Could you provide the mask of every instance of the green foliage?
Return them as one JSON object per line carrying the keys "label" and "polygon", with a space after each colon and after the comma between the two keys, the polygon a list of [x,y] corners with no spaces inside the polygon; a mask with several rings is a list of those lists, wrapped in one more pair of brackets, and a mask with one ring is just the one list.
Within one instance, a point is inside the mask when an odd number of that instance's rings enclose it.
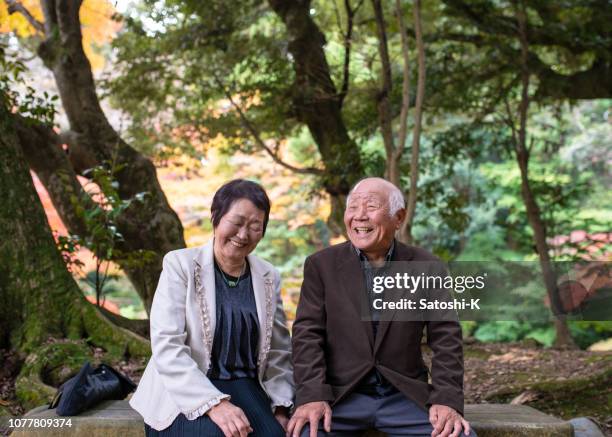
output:
{"label": "green foliage", "polygon": [[550,325],[546,325],[548,326],[536,327],[529,331],[525,334],[524,338],[528,339],[532,339],[545,346],[548,347],[552,346],[556,337],[556,333],[554,327]]}
{"label": "green foliage", "polygon": [[[514,342],[526,339],[531,339],[535,340],[540,344],[547,347],[552,346],[556,335],[554,327],[549,324],[541,323],[534,323],[511,321],[498,321],[478,324],[476,328],[470,327],[473,331],[473,335],[478,341],[485,342]],[[592,344],[598,341],[608,338],[612,335],[612,326],[611,322],[569,322],[569,326],[573,339],[580,348],[585,349]]]}
{"label": "green foliage", "polygon": [[[288,50],[287,30],[265,2],[240,0],[231,4],[215,0],[204,4],[191,0],[168,0],[161,2],[146,1],[126,19],[126,30],[114,41],[119,75],[104,83],[115,104],[133,115],[131,134],[138,144],[155,154],[188,153],[201,157],[207,147],[222,147],[230,153],[238,149],[250,153],[258,148],[235,109],[238,105],[264,140],[287,138],[294,158],[308,166],[321,160],[310,135],[297,118],[293,98],[294,65]],[[506,27],[516,14],[512,2],[483,1],[460,9],[454,2],[428,2],[423,8],[427,62],[426,119],[422,149],[418,208],[414,233],[418,242],[451,259],[459,255],[473,234],[487,231],[486,225],[509,232],[505,238],[512,252],[530,253],[532,245],[515,179],[511,182],[513,193],[493,191],[480,170],[481,163],[502,164],[504,170],[516,165],[510,153],[510,131],[503,116],[506,100],[514,105],[519,75],[516,32]],[[342,104],[342,115],[352,137],[357,141],[367,175],[383,175],[384,153],[378,130],[377,98],[380,75],[376,31],[369,2],[364,2],[355,12],[350,58],[348,92]],[[552,31],[558,38],[556,44],[545,43],[533,45],[542,69],[551,67],[569,74],[587,68],[595,55],[601,55],[600,30],[610,9],[593,14],[591,4],[561,9],[554,1],[548,9],[540,2],[529,6],[528,24],[538,31],[537,37]],[[540,136],[532,150],[539,153],[548,173],[555,175],[560,164],[548,162],[556,154],[573,133],[559,127],[562,121],[567,127],[571,113],[551,99],[538,99],[543,105],[530,124],[530,135]],[[340,91],[344,78],[346,11],[338,2],[313,1],[309,12],[326,37],[325,52],[335,86]],[[401,93],[400,41],[392,3],[384,3],[393,73],[392,105],[397,116]],[[584,173],[579,187],[554,182],[538,187],[537,195],[547,193],[540,201],[545,211],[554,215],[548,204],[564,209],[559,199],[574,199],[594,187],[586,181],[593,176]],[[508,209],[498,208],[493,222],[483,219],[501,196],[510,196],[518,202]],[[562,220],[576,216],[574,209],[554,222],[562,233],[571,226]],[[403,188],[408,188],[409,153],[402,160]],[[411,62],[411,96],[415,95],[416,62]],[[477,17],[486,17],[491,26],[482,26]],[[406,17],[412,16],[408,3],[403,7]],[[580,24],[586,19],[593,27],[587,30]],[[574,170],[566,168],[563,172],[573,178]],[[534,182],[538,180],[536,167],[532,172]],[[415,45],[410,30],[410,47]],[[608,130],[599,130],[603,139]],[[227,98],[233,95],[234,105]]]}
{"label": "green foliage", "polygon": [[83,268],[85,264],[76,256],[80,246],[80,238],[75,235],[71,235],[63,236],[54,231],[54,236],[57,243],[56,244],[59,251],[67,268],[71,273],[75,273]]}
{"label": "green foliage", "polygon": [[111,261],[118,261],[136,267],[145,265],[155,256],[154,252],[145,250],[127,251],[121,249],[121,245],[124,241],[123,235],[118,231],[117,221],[123,212],[135,204],[142,203],[148,194],[143,192],[129,199],[121,199],[118,192],[119,186],[113,175],[122,167],[111,162],[87,170],[83,173],[90,179],[80,200],[76,197],[72,199],[77,216],[82,219],[87,230],[86,236],[72,235],[58,238],[58,247],[69,267],[81,268],[83,264],[74,258],[74,253],[81,247],[87,248],[94,254],[96,261],[96,268],[86,279],[95,290],[96,304],[100,304],[102,296],[106,290],[105,283],[113,277],[107,274]]}
{"label": "green foliage", "polygon": [[584,349],[596,342],[612,337],[612,321],[575,321],[569,323],[570,330],[572,337],[578,346]]}
{"label": "green foliage", "polygon": [[472,337],[473,333],[477,326],[477,323],[473,321],[460,321],[460,326],[461,324],[463,338]]}
{"label": "green foliage", "polygon": [[52,125],[56,114],[56,110],[55,106],[58,99],[58,95],[51,95],[45,91],[40,96],[37,92],[28,82],[25,77],[27,70],[23,59],[9,48],[4,36],[0,35],[0,96],[2,96],[1,104],[5,106],[10,112],[15,112],[28,119],[32,119],[47,124]]}
{"label": "green foliage", "polygon": [[[218,1],[206,2],[168,0],[164,2],[145,2],[141,11],[126,20],[127,30],[113,42],[118,54],[117,68],[122,75],[106,81],[105,85],[114,102],[130,113],[135,122],[129,134],[151,152],[160,152],[159,143],[180,147],[183,153],[200,154],[190,138],[172,133],[174,128],[190,127],[204,142],[222,133],[226,139],[225,146],[231,150],[240,149],[249,152],[257,149],[252,136],[247,131],[227,97],[231,95],[261,133],[263,139],[288,137],[297,124],[288,120],[287,114],[290,110],[290,88],[293,71],[286,55],[286,42],[277,36],[285,33],[275,14],[248,1],[230,3]],[[172,117],[158,117],[161,109],[171,112]],[[155,24],[155,30],[147,29],[146,22]]]}
{"label": "green foliage", "polygon": [[[532,230],[528,223],[520,186],[520,174],[510,149],[510,131],[503,123],[493,118],[489,121],[466,121],[464,117],[446,116],[447,124],[437,123],[431,128],[436,132],[431,143],[424,140],[419,202],[414,233],[419,243],[433,250],[446,259],[475,260],[520,260],[533,254]],[[604,170],[603,160],[608,159],[609,140],[604,134],[612,138],[608,120],[610,104],[606,101],[538,108],[529,119],[532,156],[529,169],[531,185],[541,209],[549,236],[566,235],[575,230],[583,230],[589,233],[608,232],[612,211],[607,205],[612,204],[609,186],[609,173]],[[584,241],[576,255],[583,255],[588,242]],[[583,157],[587,157],[591,165],[586,165]]]}
{"label": "green foliage", "polygon": [[477,327],[474,333],[474,337],[481,342],[510,342],[518,340],[525,331],[531,328],[530,324],[525,322],[509,321],[501,321],[497,322],[489,322],[481,324]]}
{"label": "green foliage", "polygon": [[[143,303],[129,279],[123,274],[108,274],[101,290],[102,302],[107,299],[118,305],[121,316],[133,319],[145,319],[147,316]],[[78,281],[80,287],[86,295],[96,296],[96,271],[88,271],[83,278]]]}
{"label": "green foliage", "polygon": [[325,243],[329,238],[329,231],[322,220],[318,220],[314,226],[301,226],[295,229],[289,229],[285,221],[271,220],[268,225],[265,237],[258,245],[256,251],[257,255],[269,261],[284,275],[301,275],[301,271],[304,259],[313,252],[313,240]]}

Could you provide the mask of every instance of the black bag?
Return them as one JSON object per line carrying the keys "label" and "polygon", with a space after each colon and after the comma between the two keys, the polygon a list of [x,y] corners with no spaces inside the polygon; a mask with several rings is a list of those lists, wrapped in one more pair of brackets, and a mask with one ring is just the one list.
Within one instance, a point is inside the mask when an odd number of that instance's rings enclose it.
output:
{"label": "black bag", "polygon": [[60,416],[74,416],[92,407],[105,400],[122,400],[131,392],[135,390],[136,386],[131,380],[108,365],[102,364],[95,369],[92,368],[89,362],[86,362],[77,375],[71,378],[61,385],[48,409],[56,408],[56,414]]}

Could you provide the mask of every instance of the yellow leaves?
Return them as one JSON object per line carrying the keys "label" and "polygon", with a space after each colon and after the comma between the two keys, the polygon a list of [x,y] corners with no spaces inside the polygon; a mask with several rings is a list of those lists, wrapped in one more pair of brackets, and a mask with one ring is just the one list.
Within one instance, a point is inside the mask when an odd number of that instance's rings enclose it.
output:
{"label": "yellow leaves", "polygon": [[[122,25],[112,19],[115,10],[111,2],[107,0],[84,0],[80,10],[80,17],[84,51],[90,62],[93,70],[103,68],[105,59],[100,49],[111,41]],[[20,38],[43,37],[27,20],[21,13],[14,13],[9,16],[7,6],[4,1],[0,1],[0,33],[14,32]],[[30,12],[33,17],[42,23],[44,19],[39,0],[20,0],[21,4]]]}
{"label": "yellow leaves", "polygon": [[116,11],[109,1],[99,0],[85,0],[80,10],[80,17],[84,50],[91,64],[93,70],[101,69],[104,65],[105,58],[100,52],[99,48],[104,45],[111,42],[115,35],[119,30],[122,25],[111,18]]}
{"label": "yellow leaves", "polygon": [[[28,37],[36,35],[37,33],[36,29],[20,14],[16,13],[9,15],[6,2],[0,0],[0,33],[7,33],[12,31],[21,37]],[[40,6],[40,2],[37,0],[21,0],[21,4],[27,9],[36,20],[43,22],[43,15]]]}

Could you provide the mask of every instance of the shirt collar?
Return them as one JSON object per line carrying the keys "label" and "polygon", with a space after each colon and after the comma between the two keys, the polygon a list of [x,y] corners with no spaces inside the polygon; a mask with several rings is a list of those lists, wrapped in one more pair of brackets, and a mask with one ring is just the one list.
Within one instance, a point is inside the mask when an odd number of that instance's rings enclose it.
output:
{"label": "shirt collar", "polygon": [[[385,263],[387,263],[391,261],[394,253],[395,245],[395,239],[393,239],[389,249],[385,257]],[[351,244],[362,262],[364,262],[366,266],[370,266],[370,264],[365,254],[359,249],[353,245]]]}

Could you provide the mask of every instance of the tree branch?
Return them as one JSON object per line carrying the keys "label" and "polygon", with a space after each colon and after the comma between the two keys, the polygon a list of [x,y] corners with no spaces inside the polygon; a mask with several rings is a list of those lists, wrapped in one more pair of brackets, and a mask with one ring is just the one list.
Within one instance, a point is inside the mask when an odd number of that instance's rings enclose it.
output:
{"label": "tree branch", "polygon": [[[564,10],[553,11],[546,2],[535,1],[529,3],[538,13],[547,17],[544,22],[548,24],[544,26],[530,25],[528,33],[531,45],[562,46],[574,53],[578,54],[593,50],[607,52],[610,44],[609,38],[601,37],[587,39],[575,38],[574,35],[584,32],[585,28],[599,29],[603,35],[609,26],[602,17],[606,17],[610,10],[597,13],[588,21],[580,20],[579,24],[572,24],[560,26],[550,26],[555,20],[559,21],[558,11]],[[463,0],[442,0],[450,8],[452,13],[461,15],[472,23],[481,31],[492,36],[499,35],[514,38],[520,26],[518,18],[506,16],[501,12],[497,11],[493,3],[488,1],[470,2]],[[609,7],[609,2],[601,4],[602,8]]]}
{"label": "tree branch", "polygon": [[[421,21],[421,4],[420,0],[415,0],[413,10],[415,26],[415,33],[418,56],[418,72],[417,87],[415,107],[415,118],[412,141],[410,176],[410,189],[408,197],[406,224],[405,229],[408,231],[404,233],[408,243],[412,243],[412,235],[411,230],[416,208],[418,193],[419,160],[420,146],[420,140],[422,125],[422,115],[425,92],[425,82],[426,76],[424,43],[423,41]],[[396,0],[398,5],[400,0]]]}
{"label": "tree branch", "polygon": [[260,148],[267,152],[274,162],[298,174],[310,174],[323,175],[323,170],[314,167],[298,168],[284,161],[280,158],[278,153],[280,146],[279,142],[275,142],[274,150],[267,145],[260,135],[258,130],[246,116],[246,115],[240,106],[233,98],[230,91],[225,86],[216,74],[214,74],[214,78],[218,85],[223,91],[226,97],[237,112],[244,127],[248,131]]}
{"label": "tree branch", "polygon": [[77,214],[74,202],[77,201],[85,209],[91,208],[94,203],[83,189],[77,178],[66,153],[61,147],[62,143],[59,136],[50,127],[29,119],[25,119],[18,115],[14,115],[13,120],[19,142],[30,167],[37,175],[45,187],[53,204],[63,223],[71,234],[77,234],[83,236],[87,235],[87,228],[83,219]]}
{"label": "tree branch", "polygon": [[37,20],[21,2],[14,0],[4,0],[7,5],[9,15],[16,13],[20,13],[36,31],[40,32],[43,35],[45,31],[43,23]]}
{"label": "tree branch", "polygon": [[509,102],[507,93],[504,93],[503,96],[504,105],[506,113],[506,117],[502,117],[502,119],[511,130],[512,139],[514,148],[516,149],[518,142],[518,135],[514,119],[514,115]]}
{"label": "tree branch", "polygon": [[347,16],[347,30],[344,36],[344,41],[345,51],[344,55],[343,78],[342,86],[339,95],[341,105],[348,92],[350,77],[350,59],[354,21],[354,17],[357,11],[362,5],[364,0],[360,0],[356,7],[353,10],[350,3],[350,0],[345,0],[344,3]]}
{"label": "tree branch", "polygon": [[386,28],[381,0],[372,0],[372,4],[375,16],[378,40],[378,50],[382,66],[381,72],[382,86],[378,94],[378,111],[380,126],[384,144],[387,160],[386,177],[393,183],[397,178],[396,171],[393,160],[395,147],[394,144],[392,126],[392,115],[390,99],[392,88],[391,65],[389,55]]}
{"label": "tree branch", "polygon": [[393,159],[398,160],[400,159],[405,147],[407,132],[407,120],[410,103],[410,76],[409,49],[406,25],[403,16],[400,0],[396,0],[396,5],[395,5],[398,22],[398,28],[401,38],[401,49],[403,61],[402,101],[401,107],[399,135],[397,148],[394,153]]}

